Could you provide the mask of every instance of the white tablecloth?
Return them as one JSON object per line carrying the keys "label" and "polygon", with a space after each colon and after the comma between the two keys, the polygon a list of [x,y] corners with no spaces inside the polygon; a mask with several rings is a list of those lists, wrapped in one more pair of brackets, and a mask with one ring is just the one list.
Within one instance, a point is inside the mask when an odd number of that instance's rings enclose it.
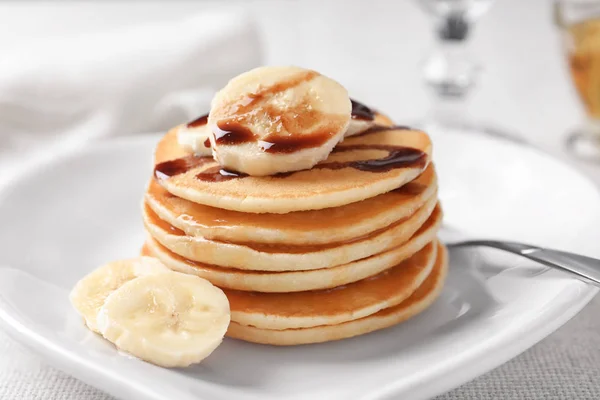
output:
{"label": "white tablecloth", "polygon": [[[397,120],[412,120],[426,112],[429,100],[420,80],[419,62],[427,53],[432,41],[430,21],[409,2],[381,0],[357,1],[311,1],[257,1],[252,9],[260,22],[266,45],[267,62],[304,65],[334,76],[346,85],[352,95],[373,104],[395,116]],[[544,0],[504,0],[497,3],[474,31],[471,46],[486,68],[479,87],[473,94],[471,112],[482,119],[514,129],[545,150],[574,164],[600,184],[600,168],[570,159],[563,151],[564,133],[582,118],[581,108],[567,78],[565,63],[551,16],[550,3]],[[596,299],[568,324],[533,348],[503,366],[440,398],[449,399],[600,399],[600,297]],[[7,3],[0,5],[0,48],[10,47],[44,33],[46,28],[58,32],[67,28],[53,23],[53,17],[75,7],[83,17],[68,28],[90,31],[96,30],[108,19],[124,26],[136,21],[173,19],[212,7],[201,2],[167,3],[135,3],[124,6],[112,3],[102,5],[66,3],[23,4]],[[51,368],[35,355],[0,333],[0,399],[89,400],[107,400],[108,396]]]}

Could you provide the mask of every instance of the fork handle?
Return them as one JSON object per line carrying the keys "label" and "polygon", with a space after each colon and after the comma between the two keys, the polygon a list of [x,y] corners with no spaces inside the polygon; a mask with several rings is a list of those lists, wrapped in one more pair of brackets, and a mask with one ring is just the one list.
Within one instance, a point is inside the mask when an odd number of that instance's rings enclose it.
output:
{"label": "fork handle", "polygon": [[600,287],[600,260],[593,258],[572,253],[538,247],[519,243],[488,240],[476,240],[459,243],[462,246],[482,246],[494,248],[506,251],[514,254],[519,255],[547,266],[573,274],[580,278],[597,286]]}

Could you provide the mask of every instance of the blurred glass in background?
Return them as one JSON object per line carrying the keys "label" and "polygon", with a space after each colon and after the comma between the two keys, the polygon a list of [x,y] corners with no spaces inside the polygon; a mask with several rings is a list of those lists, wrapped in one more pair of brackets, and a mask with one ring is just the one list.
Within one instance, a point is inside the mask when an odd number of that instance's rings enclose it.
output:
{"label": "blurred glass in background", "polygon": [[474,24],[490,7],[495,0],[416,0],[417,4],[425,11],[433,17],[436,29],[437,42],[436,46],[426,59],[423,65],[423,74],[425,82],[432,90],[434,94],[432,107],[426,118],[418,124],[424,130],[430,132],[445,132],[449,131],[489,135],[520,142],[522,139],[504,129],[474,120],[468,114],[468,96],[477,79],[481,67],[467,48],[468,39]]}
{"label": "blurred glass in background", "polygon": [[554,3],[555,19],[557,24],[561,30],[563,44],[572,80],[586,111],[587,119],[582,125],[570,134],[567,140],[567,148],[581,158],[600,163],[600,0],[559,0]]}

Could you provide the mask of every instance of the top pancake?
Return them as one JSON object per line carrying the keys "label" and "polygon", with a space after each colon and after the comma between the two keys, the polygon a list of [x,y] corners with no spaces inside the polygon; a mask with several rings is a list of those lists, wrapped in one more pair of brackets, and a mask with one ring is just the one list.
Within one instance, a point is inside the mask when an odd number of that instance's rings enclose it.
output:
{"label": "top pancake", "polygon": [[[373,197],[400,187],[416,178],[425,170],[430,161],[431,145],[429,137],[423,132],[400,128],[359,135],[348,138],[338,145],[328,158],[313,169],[275,176],[258,177],[244,176],[231,179],[221,179],[218,171],[219,165],[210,158],[204,158],[199,165],[179,174],[161,180],[161,185],[169,192],[176,196],[197,203],[219,208],[249,213],[286,213],[296,211],[315,210],[345,205]],[[386,171],[374,172],[349,166],[339,168],[340,164],[352,161],[381,160],[391,155],[389,150],[367,148],[372,145],[402,147],[422,150],[426,154],[416,162],[408,162],[400,167],[395,167]],[[155,154],[155,165],[164,162],[192,155],[178,145],[176,130],[171,130],[158,144]],[[200,180],[196,175],[209,172],[216,178],[212,181]],[[335,168],[323,167],[337,163]]]}

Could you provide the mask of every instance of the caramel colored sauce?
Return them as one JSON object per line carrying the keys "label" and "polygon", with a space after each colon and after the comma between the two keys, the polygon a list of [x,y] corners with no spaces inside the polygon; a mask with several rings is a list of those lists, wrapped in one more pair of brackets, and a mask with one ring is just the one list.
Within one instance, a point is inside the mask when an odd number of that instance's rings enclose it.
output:
{"label": "caramel colored sauce", "polygon": [[352,110],[351,115],[353,119],[369,121],[373,121],[376,115],[375,111],[363,104],[351,98]]}
{"label": "caramel colored sauce", "polygon": [[[314,245],[298,245],[270,244],[254,242],[238,242],[233,244],[248,247],[261,252],[274,253],[287,253],[292,254],[313,253],[358,242],[365,241],[373,238],[404,223],[409,224],[414,223],[414,219],[419,219],[423,213],[429,213],[428,218],[436,218],[441,212],[439,206],[435,205],[437,203],[431,203],[436,199],[430,199],[420,208],[413,214],[405,218],[400,219],[392,224],[359,237],[339,242]],[[166,232],[180,236],[186,236],[185,232],[172,226],[167,222],[163,220],[147,205],[144,206],[151,223],[157,226]],[[214,240],[215,242],[232,243],[232,242]]]}
{"label": "caramel colored sauce", "polygon": [[[279,272],[258,271],[252,270],[239,270],[241,269],[213,265],[191,260],[172,252],[154,239],[152,239],[153,245],[159,248],[162,252],[167,254],[172,258],[196,268],[204,269],[210,271],[214,269],[231,274],[250,275],[262,275],[279,274]],[[434,225],[438,223],[441,217],[439,214],[440,210],[438,208],[408,241],[413,240],[431,229]],[[396,251],[398,247],[404,246],[405,242],[384,252],[386,253]],[[144,250],[146,251],[146,255],[153,255],[147,244],[144,244]],[[151,217],[152,221],[159,218],[155,213]],[[382,254],[376,254],[366,258],[368,259],[380,256]],[[148,213],[153,213],[150,209]],[[298,271],[297,273],[302,273],[302,271]]]}
{"label": "caramel colored sauce", "polygon": [[447,257],[446,250],[442,244],[438,243],[438,250],[437,248],[438,255],[432,270],[426,279],[408,299],[395,306],[383,309],[374,315],[383,317],[394,313],[401,309],[407,309],[431,296],[434,292],[439,291],[441,284],[446,279],[447,271]]}
{"label": "caramel colored sauce", "polygon": [[211,182],[221,182],[228,181],[234,179],[249,176],[246,174],[230,171],[220,168],[220,166],[214,166],[196,175],[196,178],[202,181]]}
{"label": "caramel colored sauce", "polygon": [[220,145],[236,145],[255,141],[255,136],[249,129],[237,122],[231,121],[219,121],[213,131],[216,143]]}
{"label": "caramel colored sauce", "polygon": [[280,81],[273,85],[265,87],[260,87],[255,93],[251,93],[234,105],[235,113],[239,115],[245,114],[255,110],[265,102],[267,96],[293,88],[305,82],[308,82],[320,74],[314,71],[307,71],[303,73],[284,81]]}
{"label": "caramel colored sauce", "polygon": [[210,139],[206,139],[204,142],[204,146],[207,148],[210,148],[211,146]]}
{"label": "caramel colored sauce", "polygon": [[187,125],[188,128],[192,128],[202,126],[207,124],[209,114],[205,114],[190,122]]}
{"label": "caramel colored sauce", "polygon": [[[263,312],[269,315],[305,315],[310,312],[319,315],[329,315],[352,310],[351,306],[359,305],[364,303],[354,303],[356,298],[366,301],[372,301],[394,293],[394,287],[397,293],[411,291],[418,265],[416,255],[396,266],[371,278],[342,286],[338,289],[320,290],[292,293],[269,293],[247,292],[228,289],[224,289],[234,311],[251,312]],[[447,274],[447,255],[443,245],[431,243],[428,247],[433,245],[437,246],[437,256],[432,269],[425,281],[407,298],[399,304],[381,310],[373,315],[383,317],[414,306],[438,291]],[[213,266],[198,265],[171,252],[160,244],[154,243],[172,257],[196,267],[213,269]],[[146,243],[142,250],[142,255],[153,256],[153,252]],[[243,271],[227,269],[229,273],[256,274],[256,271]],[[396,275],[401,272],[405,273],[403,277]],[[383,281],[389,283],[379,287]],[[369,280],[376,281],[368,285]],[[377,296],[369,298],[369,294]]]}
{"label": "caramel colored sauce", "polygon": [[331,315],[355,311],[392,298],[401,300],[410,296],[418,287],[425,267],[432,265],[436,253],[434,243],[431,243],[408,259],[389,269],[372,277],[331,289],[289,293],[262,293],[231,290],[226,291],[232,310],[281,316],[290,316]]}
{"label": "caramel colored sauce", "polygon": [[[414,224],[414,220],[420,217],[419,213],[430,212],[426,209],[430,206],[426,203],[412,215],[401,219],[387,226],[359,237],[339,242],[315,245],[296,245],[274,244],[270,244],[254,242],[246,243],[235,243],[246,246],[258,251],[270,253],[286,253],[293,254],[312,253],[369,240],[387,231],[395,228],[402,224]],[[441,208],[436,205],[428,218],[437,217],[441,212]]]}
{"label": "caramel colored sauce", "polygon": [[[303,149],[319,147],[323,145],[330,140],[335,129],[335,117],[332,116],[333,121],[320,127],[313,132],[308,134],[283,136],[273,135],[258,141],[252,131],[245,127],[240,123],[236,121],[223,121],[218,123],[214,133],[217,145],[237,145],[245,143],[256,142],[263,151],[267,153],[284,153],[289,154]],[[298,114],[296,119],[288,116],[279,116],[279,121],[287,132],[304,131],[317,121],[317,117],[311,118],[304,114]],[[280,112],[276,110],[275,111],[267,111],[273,114]],[[264,109],[269,110],[269,106]]]}
{"label": "caramel colored sauce", "polygon": [[[230,107],[234,116],[225,116],[217,122],[217,126],[213,127],[217,144],[222,145],[238,145],[244,143],[257,142],[261,149],[268,153],[292,153],[303,149],[319,147],[331,139],[334,134],[340,131],[340,126],[347,120],[341,115],[326,115],[313,109],[305,100],[300,100],[298,104],[294,104],[292,109],[288,109],[284,112],[279,108],[267,102],[268,96],[293,88],[318,76],[315,71],[307,71],[284,81],[279,82],[271,86],[259,88],[255,93],[251,93]],[[255,119],[258,115],[268,120],[272,127],[273,132],[260,140],[249,128],[251,120]],[[288,131],[289,135],[279,133]]]}
{"label": "caramel colored sauce", "polygon": [[[277,274],[277,272],[271,272],[251,270],[245,270],[209,264],[191,260],[174,253],[170,250],[159,243],[156,239],[152,238],[152,245],[158,248],[160,252],[166,253],[171,258],[184,263],[192,267],[204,270],[208,272],[213,272],[218,271],[218,273],[237,274],[242,276],[253,275],[260,275]],[[151,256],[156,256],[155,253],[147,243],[145,243],[142,249],[142,255]]]}
{"label": "caramel colored sauce", "polygon": [[391,193],[396,193],[401,194],[407,196],[418,196],[427,190],[428,186],[425,184],[413,181],[412,181],[398,188],[391,191]]}
{"label": "caramel colored sauce", "polygon": [[280,137],[258,142],[263,151],[270,153],[292,153],[299,150],[309,148],[313,148],[321,146],[331,138],[331,135],[327,133],[319,133],[314,135],[305,135],[298,137],[289,136],[285,137]]}
{"label": "caramel colored sauce", "polygon": [[162,230],[170,234],[180,236],[186,236],[185,232],[173,226],[167,222],[163,220],[145,203],[144,208],[150,222],[150,223],[158,227]]}
{"label": "caramel colored sauce", "polygon": [[[332,138],[335,132],[339,131],[339,126],[343,117],[334,115],[326,116],[310,116],[318,113],[314,111],[305,111],[298,114],[294,117],[286,116],[281,116],[281,122],[284,128],[289,132],[304,132],[303,134],[287,136],[272,135],[258,142],[260,146],[266,153],[284,153],[288,154],[305,149],[319,147],[323,145]],[[321,118],[327,119],[328,123],[318,125],[316,129],[312,127],[319,122]],[[306,133],[312,129],[312,132]]]}
{"label": "caramel colored sauce", "polygon": [[247,103],[241,107],[247,107],[238,109],[238,112],[243,112],[252,108],[251,106],[254,102],[263,100],[268,95],[272,95],[295,87],[305,82],[307,82],[313,79],[319,75],[316,71],[307,71],[285,81],[281,81],[271,86],[261,88],[254,93],[248,95],[248,99],[244,102]]}
{"label": "caramel colored sauce", "polygon": [[154,169],[154,177],[159,180],[163,180],[178,175],[182,174],[194,168],[199,167],[214,161],[212,157],[206,156],[189,155],[189,156],[163,162],[156,165]]}
{"label": "caramel colored sauce", "polygon": [[[286,214],[254,214],[216,208],[210,206],[194,203],[174,196],[166,190],[156,181],[150,182],[148,195],[167,209],[174,215],[184,215],[197,225],[207,228],[223,228],[243,226],[252,226],[284,230],[290,228],[308,231],[318,231],[326,227],[330,229],[358,224],[376,217],[380,214],[399,206],[408,207],[412,209],[423,204],[432,194],[425,196],[426,192],[435,192],[435,174],[431,164],[418,178],[390,192],[372,198],[342,206],[324,210],[299,211]],[[270,177],[276,179],[284,173]]]}

